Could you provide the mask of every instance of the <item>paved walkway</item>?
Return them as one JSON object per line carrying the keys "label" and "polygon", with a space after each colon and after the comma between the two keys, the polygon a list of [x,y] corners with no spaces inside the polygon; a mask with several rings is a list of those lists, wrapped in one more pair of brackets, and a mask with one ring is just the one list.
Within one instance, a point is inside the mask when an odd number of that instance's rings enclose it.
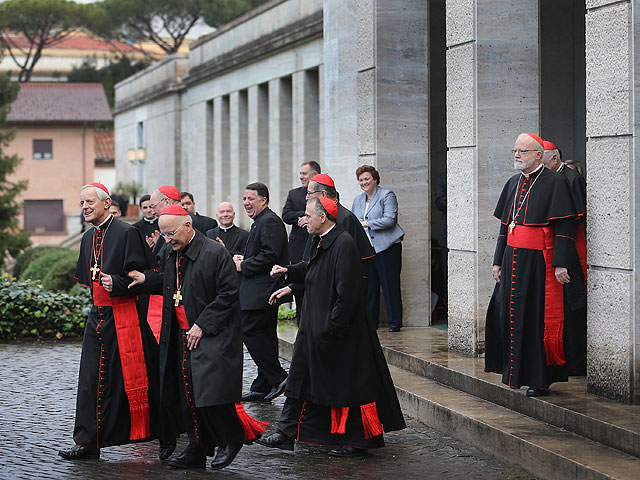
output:
{"label": "paved walkway", "polygon": [[[409,429],[384,435],[387,447],[362,458],[340,459],[326,456],[327,449],[296,444],[295,452],[267,449],[256,444],[244,447],[232,465],[221,471],[175,471],[157,459],[158,442],[107,448],[102,451],[101,460],[66,461],[57,456],[58,449],[72,444],[76,386],[81,344],[77,342],[30,342],[26,343],[0,343],[0,467],[0,479],[54,478],[59,479],[182,479],[218,477],[241,479],[397,479],[401,480],[428,479],[528,479],[532,477],[519,469],[507,465],[442,433],[427,427],[412,419],[407,419]],[[273,404],[253,403],[244,406],[252,415],[263,420],[274,421],[278,418],[284,399],[279,397]],[[245,353],[245,377],[251,377],[256,367]],[[185,445],[182,437],[177,452]],[[251,378],[244,378],[246,388]]]}

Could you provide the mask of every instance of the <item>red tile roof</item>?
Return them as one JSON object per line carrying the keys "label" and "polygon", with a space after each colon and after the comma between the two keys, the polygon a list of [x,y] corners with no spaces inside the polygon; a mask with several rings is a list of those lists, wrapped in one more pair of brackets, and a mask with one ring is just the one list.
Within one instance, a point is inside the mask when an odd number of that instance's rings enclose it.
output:
{"label": "red tile roof", "polygon": [[11,106],[11,112],[8,117],[7,122],[76,122],[87,121],[92,122],[113,120],[108,102],[102,84],[94,83],[21,83],[21,88],[17,98]]}
{"label": "red tile roof", "polygon": [[114,134],[113,130],[108,132],[96,132],[94,135],[94,151],[96,159],[115,159],[115,149]]}
{"label": "red tile roof", "polygon": [[[123,42],[107,42],[103,40],[81,36],[69,36],[49,45],[46,49],[67,49],[90,50],[99,50],[119,52],[121,51],[125,52],[140,51],[136,48]],[[30,43],[27,38],[22,35],[10,34],[6,34],[5,37],[8,44],[12,47],[17,47],[23,49],[29,49]]]}

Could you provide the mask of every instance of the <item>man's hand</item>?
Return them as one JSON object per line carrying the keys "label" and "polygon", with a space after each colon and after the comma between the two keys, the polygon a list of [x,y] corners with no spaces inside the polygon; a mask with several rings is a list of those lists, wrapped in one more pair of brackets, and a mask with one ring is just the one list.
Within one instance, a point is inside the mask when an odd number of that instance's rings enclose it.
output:
{"label": "man's hand", "polygon": [[270,275],[272,278],[277,278],[281,276],[286,274],[288,272],[288,268],[277,265],[274,265],[271,270]]}
{"label": "man's hand", "polygon": [[190,351],[198,347],[200,340],[204,334],[201,328],[195,323],[186,333],[187,339],[187,345]]}
{"label": "man's hand", "polygon": [[245,256],[237,254],[233,256],[233,260],[236,266],[236,270],[239,272],[241,272],[241,264],[243,261]]}
{"label": "man's hand", "polygon": [[100,277],[101,283],[103,287],[107,292],[111,292],[113,288],[113,281],[111,276],[106,274],[102,272],[100,272]]}
{"label": "man's hand", "polygon": [[145,282],[146,278],[144,274],[144,273],[137,271],[131,271],[127,273],[127,276],[133,280],[128,286],[128,288],[131,288],[136,285],[142,284]]}
{"label": "man's hand", "polygon": [[277,301],[279,299],[283,297],[292,293],[292,289],[288,286],[287,286],[278,290],[273,293],[272,294],[269,299],[269,305],[274,305]]}
{"label": "man's hand", "polygon": [[501,281],[501,266],[499,265],[494,265],[492,270],[492,274],[494,279],[497,283],[500,283]]}
{"label": "man's hand", "polygon": [[568,269],[564,267],[556,267],[555,270],[555,275],[558,282],[562,284],[565,284],[570,282],[570,277],[568,273]]}
{"label": "man's hand", "polygon": [[215,239],[221,246],[225,247],[225,243],[223,241],[220,237],[216,237]]}
{"label": "man's hand", "polygon": [[146,236],[146,240],[149,246],[153,249],[158,240],[160,236],[160,232],[156,229],[152,234],[151,236]]}
{"label": "man's hand", "polygon": [[308,218],[305,216],[301,216],[303,217],[298,217],[298,219],[297,223],[300,228],[304,228],[306,227],[308,223]]}

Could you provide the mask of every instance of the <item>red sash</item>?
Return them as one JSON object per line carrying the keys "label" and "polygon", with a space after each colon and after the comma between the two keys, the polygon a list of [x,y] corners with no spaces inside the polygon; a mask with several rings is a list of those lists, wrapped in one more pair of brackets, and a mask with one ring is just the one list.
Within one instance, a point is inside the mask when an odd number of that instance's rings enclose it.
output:
{"label": "red sash", "polygon": [[109,293],[96,281],[93,281],[93,298],[95,306],[112,306],[125,388],[130,407],[130,416],[131,420],[130,435],[131,440],[138,440],[150,437],[150,416],[148,396],[148,380],[139,322],[135,301],[134,297],[110,297]]}
{"label": "red sash", "polygon": [[162,295],[149,295],[149,300],[147,316],[147,321],[156,339],[157,343],[159,343],[161,330],[162,318],[163,299]]}
{"label": "red sash", "polygon": [[174,306],[179,328],[185,330],[189,330],[190,328],[186,315],[184,305],[180,305],[175,307]]}
{"label": "red sash", "polygon": [[553,257],[554,235],[553,228],[549,226],[539,227],[533,227],[517,225],[512,231],[508,232],[507,239],[507,244],[512,247],[539,250],[543,253],[545,264],[545,276],[544,343],[548,366],[555,365],[564,365],[565,361],[563,338],[564,310],[563,285],[555,278],[555,269],[552,264]]}

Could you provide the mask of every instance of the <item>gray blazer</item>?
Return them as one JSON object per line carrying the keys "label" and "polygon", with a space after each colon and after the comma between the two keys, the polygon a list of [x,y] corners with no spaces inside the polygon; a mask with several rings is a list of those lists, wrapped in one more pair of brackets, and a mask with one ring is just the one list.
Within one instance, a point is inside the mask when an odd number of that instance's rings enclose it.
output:
{"label": "gray blazer", "polygon": [[387,249],[395,243],[402,240],[404,236],[404,232],[397,222],[398,208],[397,199],[394,193],[390,190],[385,189],[378,186],[374,192],[370,201],[366,216],[364,214],[366,206],[366,194],[365,192],[355,197],[352,206],[352,211],[358,219],[367,221],[369,226],[367,230],[373,246],[376,252],[379,253]]}

